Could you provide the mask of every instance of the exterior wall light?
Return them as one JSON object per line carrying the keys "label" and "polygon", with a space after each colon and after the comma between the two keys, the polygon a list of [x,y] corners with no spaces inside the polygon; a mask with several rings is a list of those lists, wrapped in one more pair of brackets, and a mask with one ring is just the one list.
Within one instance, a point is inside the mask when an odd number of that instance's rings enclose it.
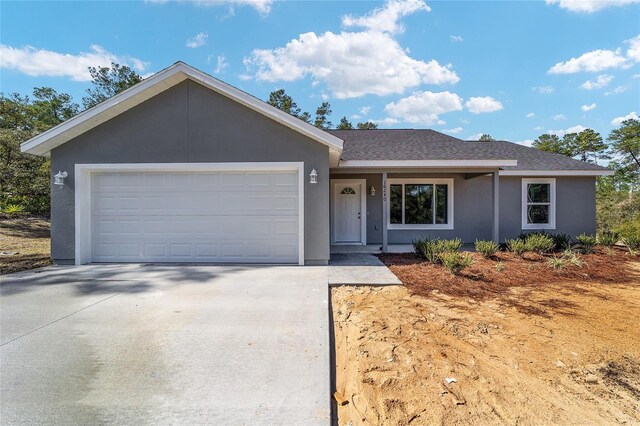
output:
{"label": "exterior wall light", "polygon": [[372,197],[375,196],[376,192],[375,188],[372,184],[369,189],[370,190],[370,194]]}
{"label": "exterior wall light", "polygon": [[310,183],[312,184],[316,184],[317,182],[317,177],[318,175],[315,169],[312,169],[309,176],[310,178]]}
{"label": "exterior wall light", "polygon": [[68,174],[65,170],[64,172],[60,171],[55,175],[54,176],[54,185],[63,186],[64,184],[64,179],[68,177]]}

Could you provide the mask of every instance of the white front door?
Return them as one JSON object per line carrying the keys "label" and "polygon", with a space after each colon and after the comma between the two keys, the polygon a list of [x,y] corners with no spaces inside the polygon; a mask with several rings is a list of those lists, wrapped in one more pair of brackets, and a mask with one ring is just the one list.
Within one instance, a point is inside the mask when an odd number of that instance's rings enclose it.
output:
{"label": "white front door", "polygon": [[363,187],[361,183],[340,183],[335,185],[334,194],[334,239],[336,243],[345,243],[349,242],[358,243],[362,242],[362,221],[365,212],[362,211],[361,194]]}

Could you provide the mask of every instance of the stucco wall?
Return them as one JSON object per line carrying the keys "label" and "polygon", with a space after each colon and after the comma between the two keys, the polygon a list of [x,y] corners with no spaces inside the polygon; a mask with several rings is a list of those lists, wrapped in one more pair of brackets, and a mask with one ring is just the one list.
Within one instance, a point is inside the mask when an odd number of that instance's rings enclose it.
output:
{"label": "stucco wall", "polygon": [[[388,244],[409,244],[413,239],[421,237],[444,238],[460,238],[466,243],[472,243],[477,239],[491,240],[492,236],[492,179],[489,175],[465,180],[463,174],[395,174],[389,173],[387,178],[454,178],[454,230],[388,230]],[[591,177],[557,177],[556,182],[556,229],[547,231],[555,233],[561,232],[575,236],[583,232],[595,234],[595,179]],[[521,232],[521,177],[504,177],[500,177],[500,241],[518,236]],[[367,244],[382,244],[382,177],[381,173],[353,174],[334,173],[331,179],[367,179],[367,189],[373,184],[376,189],[376,196],[372,197],[367,193]]]}
{"label": "stucco wall", "polygon": [[[132,109],[56,148],[51,153],[52,175],[61,169],[70,173],[63,188],[52,188],[51,212],[52,258],[61,263],[73,261],[75,253],[74,208],[74,166],[78,163],[164,163],[211,162],[305,162],[305,264],[326,263],[329,256],[329,156],[327,147],[188,79]],[[318,171],[318,184],[309,184],[307,176],[313,167]]]}

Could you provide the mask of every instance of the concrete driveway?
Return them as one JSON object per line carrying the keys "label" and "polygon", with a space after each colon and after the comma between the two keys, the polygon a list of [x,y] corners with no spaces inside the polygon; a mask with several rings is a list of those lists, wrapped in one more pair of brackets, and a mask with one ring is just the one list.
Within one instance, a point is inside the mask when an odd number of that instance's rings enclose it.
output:
{"label": "concrete driveway", "polygon": [[289,267],[117,265],[92,265],[80,267],[61,267],[0,277],[0,370],[0,423],[5,424],[247,424],[326,424],[330,421],[330,386],[327,267]]}

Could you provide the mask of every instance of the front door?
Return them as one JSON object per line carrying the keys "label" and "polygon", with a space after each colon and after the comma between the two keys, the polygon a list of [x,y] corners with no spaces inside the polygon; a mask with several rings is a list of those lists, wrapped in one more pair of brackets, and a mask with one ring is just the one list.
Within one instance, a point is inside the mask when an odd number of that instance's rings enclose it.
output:
{"label": "front door", "polygon": [[363,188],[361,183],[341,183],[335,185],[334,216],[334,239],[336,243],[360,243],[362,240],[362,228],[363,212],[361,210],[361,192]]}

